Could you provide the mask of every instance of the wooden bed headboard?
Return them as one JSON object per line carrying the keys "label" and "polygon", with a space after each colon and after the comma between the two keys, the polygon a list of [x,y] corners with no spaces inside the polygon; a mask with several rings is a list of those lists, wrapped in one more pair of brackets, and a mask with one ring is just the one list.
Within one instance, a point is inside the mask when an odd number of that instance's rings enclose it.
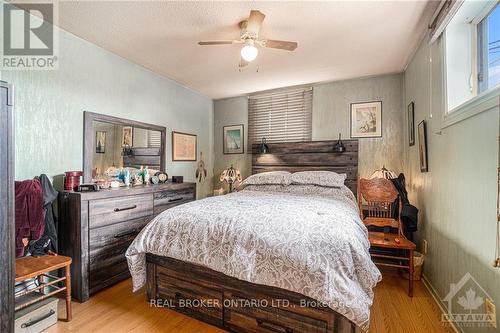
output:
{"label": "wooden bed headboard", "polygon": [[271,171],[287,171],[291,172],[321,170],[330,171],[347,174],[346,185],[356,196],[357,188],[358,164],[358,140],[342,140],[347,150],[343,153],[336,153],[332,150],[337,140],[330,141],[289,142],[285,143],[267,143],[270,152],[266,154],[262,154],[258,153],[259,144],[252,144],[252,174]]}

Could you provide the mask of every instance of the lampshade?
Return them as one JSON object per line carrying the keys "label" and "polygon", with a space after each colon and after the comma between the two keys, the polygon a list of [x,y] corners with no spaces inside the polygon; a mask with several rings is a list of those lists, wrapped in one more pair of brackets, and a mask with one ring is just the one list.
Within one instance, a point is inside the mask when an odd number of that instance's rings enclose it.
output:
{"label": "lampshade", "polygon": [[229,191],[232,192],[233,184],[236,184],[242,181],[242,179],[241,174],[239,170],[234,168],[232,164],[229,168],[225,169],[221,174],[220,176],[220,180],[221,182],[225,182],[229,184]]}
{"label": "lampshade", "polygon": [[375,170],[373,174],[371,175],[370,179],[376,178],[380,178],[391,179],[397,178],[396,174],[394,172],[387,169],[386,169],[384,165],[381,169]]}
{"label": "lampshade", "polygon": [[263,136],[261,144],[259,145],[258,152],[261,154],[265,154],[270,152],[269,147],[266,143],[266,138],[264,137]]}
{"label": "lampshade", "polygon": [[337,153],[342,153],[346,151],[346,148],[341,139],[341,133],[339,133],[339,138],[337,142],[334,146],[334,151]]}

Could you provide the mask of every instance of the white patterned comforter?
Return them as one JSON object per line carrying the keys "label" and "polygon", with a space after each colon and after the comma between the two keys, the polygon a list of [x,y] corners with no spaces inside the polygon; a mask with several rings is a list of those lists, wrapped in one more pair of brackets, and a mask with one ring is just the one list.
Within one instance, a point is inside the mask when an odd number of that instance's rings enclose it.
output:
{"label": "white patterned comforter", "polygon": [[126,252],[129,268],[132,275],[134,292],[142,287],[146,282],[145,254],[150,253],[169,257],[204,266],[233,277],[254,283],[277,287],[303,294],[326,304],[364,329],[368,328],[373,295],[372,289],[382,277],[370,258],[367,231],[361,221],[352,194],[346,187],[339,189],[310,186],[275,186],[251,186],[242,191],[224,196],[213,197],[181,205],[163,212],[147,225],[136,238]]}

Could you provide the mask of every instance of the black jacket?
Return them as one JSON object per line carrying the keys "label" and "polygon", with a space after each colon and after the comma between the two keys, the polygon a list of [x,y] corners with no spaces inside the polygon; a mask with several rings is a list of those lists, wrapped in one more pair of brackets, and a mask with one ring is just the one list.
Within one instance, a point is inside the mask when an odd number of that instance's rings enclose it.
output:
{"label": "black jacket", "polygon": [[[405,186],[405,177],[403,173],[400,173],[398,177],[391,180],[395,186],[399,193],[401,200],[402,204],[401,219],[403,226],[403,231],[407,239],[413,242],[413,232],[418,231],[418,209],[414,206],[409,203],[408,196]],[[395,212],[396,215],[399,210],[399,207],[397,205]]]}
{"label": "black jacket", "polygon": [[34,178],[39,180],[42,188],[43,196],[43,209],[45,228],[44,233],[40,239],[31,241],[26,249],[26,255],[28,254],[38,256],[46,254],[50,250],[57,253],[57,234],[56,219],[53,210],[53,204],[59,194],[53,187],[51,182],[45,174],[43,174]]}

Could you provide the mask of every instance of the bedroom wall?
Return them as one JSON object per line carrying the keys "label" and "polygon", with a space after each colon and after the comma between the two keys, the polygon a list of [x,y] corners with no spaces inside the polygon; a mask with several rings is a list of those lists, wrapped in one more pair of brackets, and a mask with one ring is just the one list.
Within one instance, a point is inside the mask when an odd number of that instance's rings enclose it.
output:
{"label": "bedroom wall", "polygon": [[[350,103],[378,100],[382,101],[382,116],[383,120],[382,129],[383,133],[382,138],[367,138],[359,139],[359,172],[361,176],[366,177],[370,176],[374,170],[384,166],[399,173],[404,169],[402,163],[404,150],[402,145],[404,141],[403,132],[404,109],[402,105],[403,95],[402,87],[403,81],[403,74],[393,74],[318,84],[314,84],[312,126],[312,140],[330,140],[338,138],[338,133],[342,133],[342,138],[348,138],[350,134]],[[247,134],[248,102],[245,96],[224,99],[214,101],[214,159],[214,185],[217,189],[222,186],[217,177],[223,169],[231,164],[239,167],[244,178],[251,174],[251,154],[227,155],[222,154],[222,146],[223,126],[238,124],[245,124],[245,139]],[[245,153],[249,145],[245,141]]]}
{"label": "bedroom wall", "polygon": [[[405,105],[415,101],[415,125],[423,120],[427,120],[429,173],[421,173],[419,168],[418,139],[415,146],[409,147],[405,138],[405,171],[410,199],[420,210],[417,243],[420,248],[422,239],[428,240],[428,252],[425,259],[424,275],[439,299],[443,299],[449,291],[451,283],[456,283],[469,271],[478,282],[494,300],[496,304],[500,304],[500,270],[492,267],[495,245],[499,116],[498,106],[446,128],[442,129],[443,102],[444,94],[441,84],[442,62],[440,49],[441,45],[440,41],[430,47],[424,39],[404,74]],[[491,332],[496,330],[483,328],[471,327],[463,328],[463,332]],[[403,127],[406,136],[406,118]]]}
{"label": "bedroom wall", "polygon": [[[60,37],[59,69],[52,71],[1,71],[0,78],[15,85],[16,149],[16,179],[27,179],[43,173],[53,177],[69,170],[81,170],[83,163],[83,114],[84,110],[161,125],[167,128],[166,170],[169,175],[183,175],[186,181],[195,181],[196,162],[172,162],[171,153],[171,130],[198,134],[198,151],[202,152],[210,175],[213,168],[213,101],[209,98],[169,80],[69,33],[56,28]],[[198,186],[198,195],[203,196],[211,192],[211,175],[204,183]]]}

